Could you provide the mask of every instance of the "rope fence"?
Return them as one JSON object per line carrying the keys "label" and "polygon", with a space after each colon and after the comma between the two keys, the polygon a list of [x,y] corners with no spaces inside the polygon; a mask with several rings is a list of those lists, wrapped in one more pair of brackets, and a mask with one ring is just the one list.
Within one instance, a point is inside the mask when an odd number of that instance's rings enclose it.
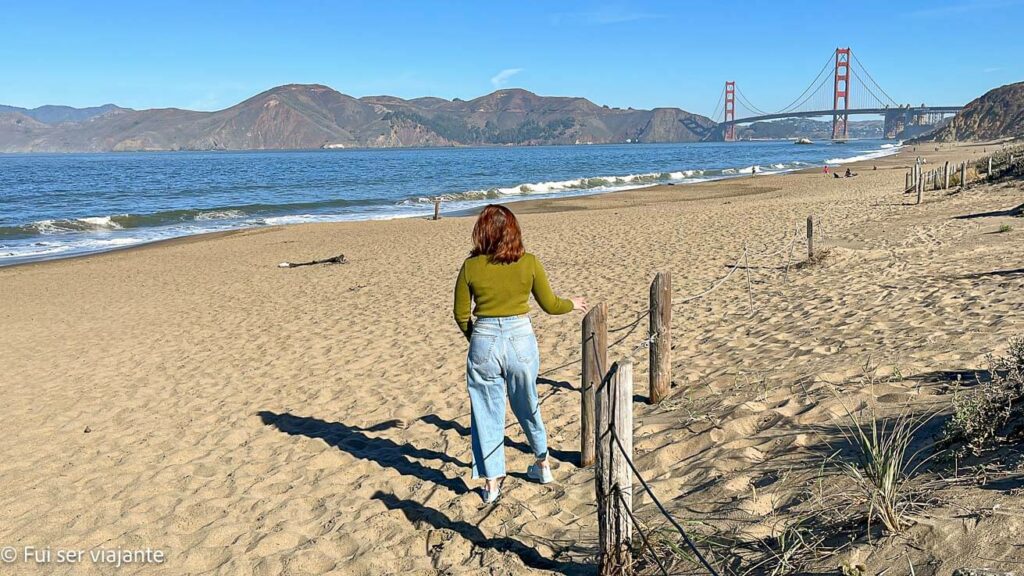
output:
{"label": "rope fence", "polygon": [[919,157],[905,176],[904,194],[916,193],[916,204],[922,204],[925,191],[947,190],[957,186],[961,191],[970,183],[980,181],[990,181],[1002,173],[1010,172],[1024,157],[1024,147],[1016,147],[1004,150],[974,161],[962,161],[958,165],[945,161],[942,167],[924,171],[924,160]]}
{"label": "rope fence", "polygon": [[[701,552],[692,538],[661,502],[634,462],[632,454],[633,406],[633,359],[641,350],[648,349],[650,362],[648,403],[657,404],[665,397],[671,382],[671,317],[673,310],[712,295],[743,267],[749,312],[754,313],[753,283],[750,276],[752,258],[761,261],[782,257],[777,268],[788,281],[788,271],[792,264],[794,249],[801,236],[800,231],[791,229],[783,233],[779,247],[767,246],[754,252],[747,241],[722,276],[712,281],[705,290],[677,299],[673,304],[671,278],[668,272],[659,272],[651,284],[648,309],[628,314],[629,321],[612,329],[607,326],[608,309],[605,303],[596,304],[583,319],[581,334],[581,466],[594,466],[599,528],[599,575],[633,574],[632,543],[634,530],[662,574],[669,574],[668,569],[632,510],[633,478],[637,480],[660,514],[666,518],[695,559],[711,576],[718,576],[718,571]],[[637,330],[645,316],[650,320],[647,337],[633,346],[609,367],[608,352],[623,343]],[[815,219],[809,216],[806,231],[809,261],[816,257],[814,245]],[[614,334],[618,337],[609,344],[609,334]]]}
{"label": "rope fence", "polygon": [[[650,365],[648,403],[660,403],[671,380],[671,313],[686,305],[706,298],[722,287],[743,267],[748,307],[752,315],[755,309],[751,261],[783,258],[777,269],[787,283],[795,248],[802,235],[800,230],[791,229],[783,234],[779,245],[774,248],[766,243],[760,250],[752,250],[747,240],[738,254],[729,260],[728,270],[703,290],[673,300],[670,274],[659,272],[652,283],[648,308],[629,313],[627,323],[611,328],[607,326],[608,307],[601,302],[585,316],[582,324],[581,441],[581,466],[595,465],[595,485],[599,532],[598,570],[601,576],[634,574],[633,532],[661,574],[669,576],[669,565],[655,547],[648,533],[633,511],[633,479],[637,481],[660,515],[668,521],[700,566],[710,575],[719,576],[719,572],[701,551],[691,536],[662,503],[633,460],[633,358],[643,349],[649,350]],[[957,170],[961,189],[967,185],[967,161],[955,166],[946,161],[941,168],[925,173],[919,161],[907,175],[907,187],[903,193],[917,192],[919,204],[925,187],[936,190],[950,188]],[[1024,147],[975,162],[975,174],[986,168],[984,179],[991,180],[997,173],[1024,168]],[[807,263],[817,263],[828,251],[820,241],[828,236],[818,220],[809,216],[806,225]],[[645,316],[650,320],[647,337],[633,346],[608,368],[608,351],[624,343],[640,326]],[[609,344],[608,334],[614,334],[617,338]]]}

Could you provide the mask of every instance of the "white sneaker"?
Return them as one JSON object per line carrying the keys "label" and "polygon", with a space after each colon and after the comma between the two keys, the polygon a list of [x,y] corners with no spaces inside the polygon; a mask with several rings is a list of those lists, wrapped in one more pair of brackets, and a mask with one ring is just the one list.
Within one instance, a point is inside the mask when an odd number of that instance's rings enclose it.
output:
{"label": "white sneaker", "polygon": [[485,488],[481,488],[481,493],[484,504],[490,504],[495,502],[499,498],[500,494],[500,484],[496,489],[492,491]]}
{"label": "white sneaker", "polygon": [[528,478],[535,480],[542,484],[553,482],[553,476],[549,466],[542,466],[535,463],[529,466],[526,473]]}

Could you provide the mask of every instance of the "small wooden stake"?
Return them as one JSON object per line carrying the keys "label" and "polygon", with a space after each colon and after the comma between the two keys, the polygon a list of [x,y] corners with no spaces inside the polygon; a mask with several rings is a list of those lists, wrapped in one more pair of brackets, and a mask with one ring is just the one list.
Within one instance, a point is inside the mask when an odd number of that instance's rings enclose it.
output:
{"label": "small wooden stake", "polygon": [[947,160],[944,165],[944,180],[943,189],[948,189],[950,184],[950,165]]}
{"label": "small wooden stake", "polygon": [[919,180],[917,184],[916,190],[917,194],[916,204],[921,204],[922,200],[923,190],[923,183]]}
{"label": "small wooden stake", "polygon": [[988,167],[986,175],[986,179],[991,179],[993,170],[993,161],[992,157],[988,157]]}
{"label": "small wooden stake", "polygon": [[814,252],[813,235],[814,233],[813,216],[808,216],[807,221],[806,228],[806,232],[808,251],[808,260],[812,261],[814,257]]}
{"label": "small wooden stake", "polygon": [[[597,425],[594,431],[597,445],[597,464],[595,468],[595,483],[598,509],[599,541],[598,572],[600,576],[629,575],[633,573],[631,552],[632,526],[630,515],[632,508],[632,472],[626,460],[626,454],[632,459],[633,452],[633,420],[632,407],[633,385],[633,368],[631,360],[627,359],[615,364],[611,380],[603,384],[598,392],[597,405]],[[613,437],[611,429],[622,445],[621,449]]]}
{"label": "small wooden stake", "polygon": [[595,459],[595,449],[593,432],[595,423],[595,393],[605,375],[608,366],[607,353],[607,307],[605,303],[599,303],[588,312],[582,323],[582,369],[581,392],[581,467],[593,466]]}
{"label": "small wooden stake", "polygon": [[440,199],[435,198],[434,201],[434,211],[433,220],[436,220],[435,221],[439,219],[439,215],[441,203]]}
{"label": "small wooden stake", "polygon": [[671,274],[667,272],[658,272],[650,287],[649,327],[649,336],[654,337],[650,345],[649,358],[649,385],[648,404],[658,404],[667,395],[671,382],[671,314],[672,310],[671,299]]}
{"label": "small wooden stake", "polygon": [[962,162],[960,172],[961,172],[960,185],[961,189],[965,187],[967,183],[967,179],[966,162]]}

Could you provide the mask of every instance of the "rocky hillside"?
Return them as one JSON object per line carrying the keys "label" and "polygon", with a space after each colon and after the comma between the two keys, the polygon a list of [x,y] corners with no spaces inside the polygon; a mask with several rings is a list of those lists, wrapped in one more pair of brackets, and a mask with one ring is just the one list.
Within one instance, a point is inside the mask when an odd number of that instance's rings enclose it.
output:
{"label": "rocky hillside", "polygon": [[62,106],[46,105],[31,109],[0,105],[0,114],[7,113],[15,113],[23,115],[45,124],[56,124],[64,122],[80,122],[98,116],[110,113],[128,110],[111,104],[101,106],[84,108],[75,108],[68,106]]}
{"label": "rocky hillside", "polygon": [[[780,139],[806,137],[811,139],[826,140],[831,139],[832,131],[831,121],[825,121],[801,118],[793,118],[772,121],[756,122],[748,125],[738,126],[736,132],[738,139]],[[883,138],[883,122],[879,120],[849,121],[849,136],[853,138]]]}
{"label": "rocky hillside", "polygon": [[971,102],[960,111],[946,127],[927,137],[928,140],[941,141],[976,141],[991,140],[1012,137],[1024,137],[1024,81],[995,88]]}
{"label": "rocky hillside", "polygon": [[444,146],[505,144],[512,145],[639,142],[688,142],[712,138],[714,121],[673,107],[650,110],[619,109],[600,106],[583,98],[544,97],[519,89],[501,90],[473,100],[422,98],[408,100],[387,96],[354,98],[322,85],[288,85],[271,89],[222,111],[202,112],[177,109],[131,110],[114,107],[97,114],[83,114],[80,120],[56,124],[45,121],[23,109],[0,109],[0,152],[50,151],[213,150]]}

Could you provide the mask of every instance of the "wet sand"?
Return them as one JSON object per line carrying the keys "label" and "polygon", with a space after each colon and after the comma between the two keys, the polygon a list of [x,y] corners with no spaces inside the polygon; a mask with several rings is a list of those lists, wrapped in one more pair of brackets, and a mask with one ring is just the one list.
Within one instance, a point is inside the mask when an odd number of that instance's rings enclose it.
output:
{"label": "wet sand", "polygon": [[[469,472],[469,409],[464,380],[465,342],[451,318],[452,286],[469,244],[472,217],[446,217],[437,222],[423,219],[287,226],[176,240],[123,251],[0,269],[0,392],[5,402],[0,432],[0,547],[162,549],[166,562],[120,567],[124,574],[282,574],[591,573],[597,534],[592,471],[579,468],[579,315],[533,316],[542,355],[541,397],[558,482],[544,487],[524,480],[530,458],[516,425],[509,428],[509,478],[499,505],[482,508]],[[909,163],[920,153],[933,164],[981,155],[981,147],[943,147],[855,164],[856,179],[830,179],[815,171],[516,204],[528,248],[544,261],[557,293],[608,303],[610,327],[623,327],[645,311],[649,283],[657,271],[672,271],[676,302],[704,290],[726,274],[747,246],[749,264],[707,296],[674,309],[673,389],[662,405],[635,404],[637,464],[675,515],[748,538],[765,538],[815,503],[810,494],[846,408],[947,410],[953,388],[945,374],[983,369],[987,353],[1005,348],[1007,337],[1024,332],[1020,219],[1007,216],[962,217],[1004,210],[1024,202],[1021,184],[977,187],[958,194],[928,193],[921,207],[900,192]],[[982,514],[964,521],[962,509],[1020,508],[1019,500],[995,490],[950,486],[937,507],[903,538],[850,547],[821,563],[834,568],[844,558],[903,575],[907,557],[945,574],[984,555],[989,566],[1010,570],[1020,558],[1021,515]],[[19,561],[4,567],[4,573],[107,574],[112,569],[95,563],[36,565]],[[815,216],[825,263],[802,267],[806,216]],[[613,333],[612,359],[623,357],[645,339],[646,320],[636,330]],[[279,269],[277,263],[329,257],[343,252],[350,264]],[[637,394],[646,394],[646,353],[636,353]],[[637,496],[637,514],[659,526],[649,500]]]}

